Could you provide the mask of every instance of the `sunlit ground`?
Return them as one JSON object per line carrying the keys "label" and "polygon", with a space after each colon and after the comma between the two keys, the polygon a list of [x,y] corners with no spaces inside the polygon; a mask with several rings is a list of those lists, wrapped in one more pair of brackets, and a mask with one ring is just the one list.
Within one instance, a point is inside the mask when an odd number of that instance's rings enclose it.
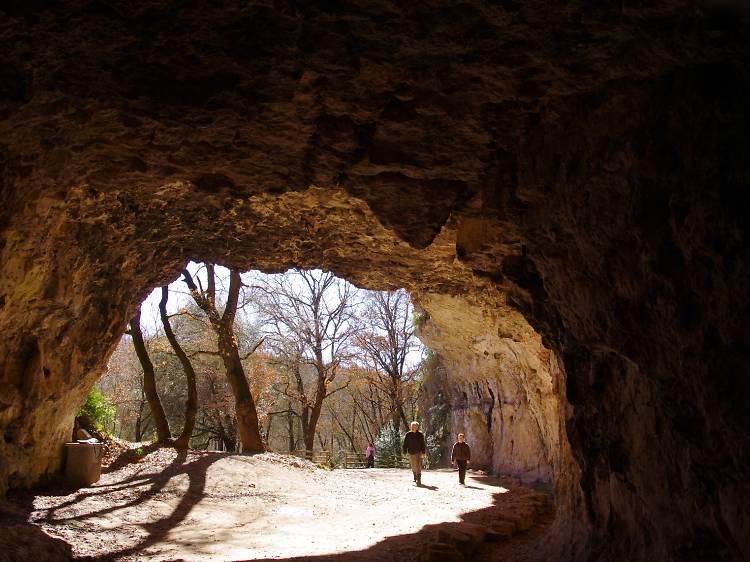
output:
{"label": "sunlit ground", "polygon": [[[514,495],[495,478],[468,476],[466,488],[459,485],[456,472],[449,470],[424,472],[422,488],[415,487],[409,470],[386,469],[324,470],[312,468],[297,459],[275,455],[240,456],[221,453],[191,453],[185,458],[170,450],[160,450],[147,455],[144,460],[107,474],[94,486],[66,495],[39,495],[34,498],[32,518],[49,533],[73,545],[76,556],[111,556],[120,560],[238,560],[295,557],[358,551],[357,559],[385,559],[410,559],[418,555],[419,532],[427,525],[460,521],[468,514],[489,512],[504,503],[512,506]],[[389,537],[404,537],[395,543],[382,542]]]}

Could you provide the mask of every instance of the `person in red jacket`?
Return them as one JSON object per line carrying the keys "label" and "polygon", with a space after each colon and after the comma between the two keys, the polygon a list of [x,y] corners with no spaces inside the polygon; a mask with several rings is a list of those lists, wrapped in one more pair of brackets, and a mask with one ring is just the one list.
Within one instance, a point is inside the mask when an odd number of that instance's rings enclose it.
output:
{"label": "person in red jacket", "polygon": [[366,458],[366,468],[374,468],[374,464],[375,450],[373,443],[369,442],[365,452]]}
{"label": "person in red jacket", "polygon": [[452,464],[457,464],[459,473],[459,482],[461,485],[465,485],[465,477],[467,464],[470,462],[471,454],[470,447],[465,441],[465,435],[462,433],[458,433],[458,440],[454,445],[452,450],[451,459]]}

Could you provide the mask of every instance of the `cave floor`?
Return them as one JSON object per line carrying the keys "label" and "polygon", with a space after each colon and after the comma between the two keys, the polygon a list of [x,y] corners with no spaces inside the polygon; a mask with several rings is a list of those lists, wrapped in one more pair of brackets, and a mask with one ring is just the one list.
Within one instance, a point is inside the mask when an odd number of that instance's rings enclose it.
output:
{"label": "cave floor", "polygon": [[[458,484],[457,473],[451,470],[424,471],[422,488],[415,487],[408,469],[325,470],[299,459],[276,454],[250,455],[196,452],[178,454],[172,449],[158,449],[135,461],[113,465],[94,486],[78,489],[52,489],[13,495],[12,502],[18,508],[25,508],[30,522],[41,527],[46,534],[70,545],[75,559],[128,561],[290,559],[341,560],[419,560],[439,542],[470,529],[491,529],[493,524],[538,506],[534,525],[510,538],[480,538],[471,548],[476,559],[493,560],[501,553],[504,559],[533,559],[534,543],[550,524],[552,505],[541,492],[522,486],[514,479],[493,477],[469,471],[465,488]],[[546,506],[539,510],[540,497]]]}

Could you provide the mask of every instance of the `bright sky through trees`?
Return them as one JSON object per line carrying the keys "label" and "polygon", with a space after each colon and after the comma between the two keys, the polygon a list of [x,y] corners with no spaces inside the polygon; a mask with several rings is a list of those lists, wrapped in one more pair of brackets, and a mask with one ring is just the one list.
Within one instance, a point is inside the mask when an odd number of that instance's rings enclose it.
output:
{"label": "bright sky through trees", "polygon": [[[143,303],[141,311],[141,321],[144,334],[151,335],[163,332],[159,315],[158,305],[161,298],[161,287],[156,287]],[[170,315],[189,305],[192,301],[187,287],[181,277],[170,284],[170,295],[167,308]],[[204,265],[190,261],[187,267],[188,271],[206,287],[206,273]],[[225,292],[228,284],[229,271],[221,266],[216,266],[217,288],[218,293]],[[409,352],[406,362],[410,368],[419,363],[423,351],[420,345],[420,349]],[[248,285],[252,285],[254,276],[265,275],[257,271],[253,271],[242,274],[243,282]],[[252,315],[251,307],[246,307],[238,311],[238,315],[244,315],[250,323],[256,324],[257,320]],[[358,290],[366,292],[363,288]]]}

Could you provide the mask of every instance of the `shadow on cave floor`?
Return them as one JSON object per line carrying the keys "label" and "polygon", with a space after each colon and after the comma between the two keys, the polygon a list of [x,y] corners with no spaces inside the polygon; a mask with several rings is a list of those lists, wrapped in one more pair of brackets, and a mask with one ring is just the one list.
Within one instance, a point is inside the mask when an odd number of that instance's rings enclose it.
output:
{"label": "shadow on cave floor", "polygon": [[[535,544],[550,525],[554,511],[550,492],[519,485],[515,479],[472,474],[466,487],[458,487],[453,470],[426,471],[422,489],[411,485],[409,472],[396,470],[320,471],[301,461],[279,455],[238,455],[223,453],[176,452],[171,449],[152,449],[133,463],[122,458],[92,487],[75,490],[58,486],[12,494],[5,522],[0,508],[0,524],[13,523],[16,531],[23,526],[35,547],[62,553],[56,559],[133,561],[138,560],[250,560],[271,557],[283,560],[420,560],[429,551],[428,560],[446,560],[446,550],[472,552],[475,560],[496,560],[499,553],[512,560],[536,560]],[[13,560],[44,560],[31,554],[27,545],[6,544],[0,531],[0,548]],[[278,544],[279,537],[300,544],[285,551],[266,552],[263,539],[267,533]],[[432,521],[449,521],[405,528],[404,521],[420,515],[420,510],[433,510]],[[367,531],[377,538],[364,548],[354,548],[349,538]],[[319,506],[333,490],[341,497],[331,498],[332,510]],[[305,546],[317,540],[319,555],[289,555],[316,551]],[[372,502],[364,508],[371,514],[352,512],[369,498]],[[452,502],[452,511],[435,513]],[[376,501],[368,497],[373,493],[383,494]],[[299,517],[309,518],[301,527]],[[299,501],[300,493],[306,495],[306,501]]]}
{"label": "shadow on cave floor", "polygon": [[[142,447],[140,452],[125,450],[103,471],[104,475],[120,471],[128,467],[127,475],[111,484],[104,478],[92,486],[78,489],[57,481],[31,490],[24,490],[9,494],[8,501],[0,505],[0,539],[0,547],[11,562],[29,560],[32,553],[40,551],[48,554],[41,560],[46,560],[51,553],[55,553],[54,560],[74,559],[78,560],[97,559],[89,557],[73,557],[70,537],[60,532],[60,538],[50,535],[50,524],[66,530],[66,523],[75,523],[82,519],[91,520],[141,504],[151,498],[157,498],[174,478],[187,477],[188,485],[170,516],[159,520],[155,532],[150,532],[148,524],[142,526],[148,531],[148,537],[131,550],[136,551],[147,547],[164,536],[165,532],[177,525],[187,516],[198,501],[203,497],[208,467],[221,458],[222,454],[190,453],[198,459],[188,462],[188,451],[176,451],[153,444]],[[92,502],[108,494],[126,495],[127,500],[93,509],[79,509],[80,505]],[[160,453],[176,454],[166,467],[147,462]],[[38,497],[52,498],[65,497],[63,502],[55,502],[49,507],[39,509],[34,502]],[[37,525],[42,526],[48,534],[39,533]],[[67,511],[67,515],[57,515],[61,511]]]}
{"label": "shadow on cave floor", "polygon": [[[537,562],[550,560],[549,555],[539,544],[551,529],[555,516],[555,512],[551,494],[548,486],[541,486],[537,490],[547,496],[547,502],[538,510],[529,529],[516,531],[511,537],[486,537],[482,540],[472,534],[479,528],[490,531],[498,522],[514,519],[513,508],[527,505],[524,497],[518,498],[509,506],[507,500],[505,493],[495,493],[493,506],[463,514],[460,522],[449,522],[427,525],[417,532],[387,537],[367,549],[310,556],[301,556],[272,559],[282,562],[403,562],[411,561],[448,562],[452,560],[470,560],[474,562],[495,562],[499,560],[518,562]],[[259,558],[235,559],[231,562],[250,562]],[[487,477],[480,476],[471,478],[478,481],[487,480]],[[456,550],[460,555],[454,558]],[[520,490],[514,487],[511,492]]]}

